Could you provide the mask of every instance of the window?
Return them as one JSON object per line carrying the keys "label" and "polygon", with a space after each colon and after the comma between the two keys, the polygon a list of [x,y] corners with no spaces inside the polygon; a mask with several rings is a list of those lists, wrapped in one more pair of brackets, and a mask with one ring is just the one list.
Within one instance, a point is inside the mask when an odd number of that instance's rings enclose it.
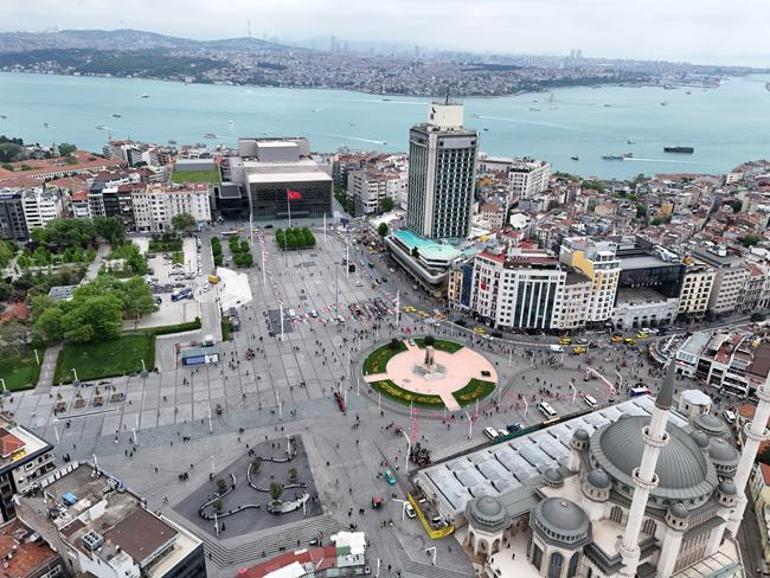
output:
{"label": "window", "polygon": [[614,506],[611,510],[610,516],[610,520],[615,522],[617,523],[621,523],[622,521],[622,511],[620,507],[616,506]]}
{"label": "window", "polygon": [[542,562],[543,553],[539,546],[533,543],[532,563],[539,572]]}
{"label": "window", "polygon": [[548,574],[547,573],[548,578],[560,578],[564,559],[561,553],[555,552],[551,554],[549,563]]}
{"label": "window", "polygon": [[577,572],[579,560],[579,553],[575,552],[572,556],[569,563],[568,569],[567,578],[572,578],[577,576]]}

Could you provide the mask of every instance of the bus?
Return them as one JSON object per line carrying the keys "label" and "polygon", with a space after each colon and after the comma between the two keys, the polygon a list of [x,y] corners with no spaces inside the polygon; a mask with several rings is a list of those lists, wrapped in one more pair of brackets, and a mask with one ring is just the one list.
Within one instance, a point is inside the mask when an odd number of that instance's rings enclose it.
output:
{"label": "bus", "polygon": [[231,237],[238,236],[239,233],[238,230],[231,230],[229,231],[222,231],[220,234],[223,239],[227,239]]}
{"label": "bus", "polygon": [[651,393],[650,389],[645,386],[637,386],[639,387],[634,387],[629,390],[629,397],[635,397],[652,394]]}

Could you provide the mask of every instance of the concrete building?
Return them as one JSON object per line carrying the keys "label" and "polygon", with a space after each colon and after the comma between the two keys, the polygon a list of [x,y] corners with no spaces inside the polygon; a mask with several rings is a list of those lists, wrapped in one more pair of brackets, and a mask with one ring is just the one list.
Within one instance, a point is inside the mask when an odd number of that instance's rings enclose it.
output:
{"label": "concrete building", "polygon": [[477,217],[479,225],[492,231],[496,231],[502,228],[505,223],[506,209],[503,205],[493,202],[484,202],[479,207]]}
{"label": "concrete building", "polygon": [[691,576],[721,576],[740,577],[744,575],[734,528],[725,529],[738,514],[742,464],[754,455],[742,454],[720,435],[710,436],[673,410],[674,370],[671,364],[656,399],[645,396],[549,426],[425,468],[414,477],[417,486],[445,519],[452,523],[479,577],[492,578],[547,577],[551,578],[632,576],[665,578]]}
{"label": "concrete building", "polygon": [[26,223],[27,229],[31,231],[36,228],[44,228],[52,219],[61,218],[64,214],[64,202],[62,196],[58,190],[47,190],[41,187],[22,191],[22,206]]}
{"label": "concrete building", "polygon": [[756,395],[757,390],[767,377],[770,370],[770,344],[765,342],[745,331],[708,330],[692,333],[676,352],[677,369],[682,375],[699,380],[706,385],[743,397]]}
{"label": "concrete building", "polygon": [[429,122],[413,126],[410,132],[408,202],[407,209],[407,227],[422,237],[433,239],[465,239],[469,233],[475,186],[476,155],[478,148],[478,135],[476,131],[463,128],[463,105],[447,103],[441,104],[430,104]]}
{"label": "concrete building", "polygon": [[98,578],[204,578],[206,574],[204,553],[202,543],[196,536],[164,517],[154,514],[144,507],[142,498],[128,490],[120,480],[89,464],[72,462],[39,481],[36,492],[17,498],[18,516],[64,558],[67,574],[86,574]]}
{"label": "concrete building", "polygon": [[15,509],[13,498],[15,494],[27,492],[34,483],[54,468],[53,446],[20,425],[8,421],[0,416],[0,522],[5,522],[15,517]]}
{"label": "concrete building", "polygon": [[751,262],[748,261],[743,264],[746,272],[744,283],[740,291],[739,299],[737,308],[739,311],[752,312],[762,309],[767,304],[768,296],[768,288],[770,285],[770,269],[765,265],[761,263]]}
{"label": "concrete building", "polygon": [[136,229],[140,231],[158,232],[169,231],[173,229],[172,220],[177,215],[186,213],[192,216],[197,224],[207,224],[211,222],[211,210],[209,189],[208,185],[200,183],[190,183],[185,185],[151,184],[142,189],[137,189],[132,192],[131,198]]}
{"label": "concrete building", "polygon": [[710,297],[716,276],[716,271],[707,265],[703,264],[689,264],[686,269],[683,280],[681,294],[679,300],[678,313],[684,315],[701,316],[705,314],[707,310]]}
{"label": "concrete building", "polygon": [[584,237],[572,237],[564,239],[560,249],[560,261],[578,270],[588,277],[591,282],[591,290],[588,300],[586,311],[586,323],[592,323],[605,322],[611,318],[614,307],[621,270],[620,261],[616,256],[617,244],[610,241],[597,241]]}
{"label": "concrete building", "polygon": [[699,247],[693,250],[693,258],[698,262],[708,265],[714,269],[716,273],[713,286],[709,300],[708,308],[716,314],[720,314],[730,312],[736,309],[740,301],[741,293],[748,276],[742,257],[728,253],[724,247],[708,246],[710,247]]}
{"label": "concrete building", "polygon": [[549,162],[525,158],[513,159],[508,172],[509,178],[509,191],[512,199],[516,197],[523,199],[534,197],[547,190],[551,173],[551,166]]}
{"label": "concrete building", "polygon": [[[289,218],[289,212],[293,218],[320,218],[333,215],[333,179],[310,155],[310,143],[305,137],[276,139],[239,139],[239,157],[229,157],[229,174],[232,181],[241,185],[241,190],[247,194],[254,221],[264,221]],[[287,190],[299,192],[301,198],[288,200]]]}
{"label": "concrete building", "polygon": [[22,199],[22,190],[16,189],[0,189],[0,237],[7,239],[25,242],[29,239],[29,232],[27,228]]}
{"label": "concrete building", "polygon": [[558,260],[542,251],[526,251],[514,249],[508,252],[495,253],[484,251],[477,255],[473,262],[473,278],[471,292],[470,311],[494,327],[513,329],[555,329],[564,327],[562,315],[565,304],[565,290],[567,270]]}

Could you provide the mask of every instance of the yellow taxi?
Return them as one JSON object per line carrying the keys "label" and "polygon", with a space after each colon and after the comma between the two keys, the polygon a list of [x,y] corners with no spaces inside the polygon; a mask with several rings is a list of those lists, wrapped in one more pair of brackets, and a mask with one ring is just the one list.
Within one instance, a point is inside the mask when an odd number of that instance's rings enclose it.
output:
{"label": "yellow taxi", "polygon": [[583,354],[587,352],[587,350],[585,346],[579,345],[577,345],[572,348],[572,352],[575,354]]}
{"label": "yellow taxi", "polygon": [[417,313],[418,317],[422,318],[426,318],[430,316],[431,315],[422,310],[418,310]]}
{"label": "yellow taxi", "polygon": [[560,338],[559,343],[562,345],[567,345],[571,344],[571,338],[567,336],[564,336]]}
{"label": "yellow taxi", "polygon": [[486,334],[486,330],[484,327],[480,326],[477,326],[473,329],[474,333],[475,333],[479,335],[483,335]]}
{"label": "yellow taxi", "polygon": [[408,305],[403,307],[403,311],[409,313],[414,313],[416,310],[416,308]]}
{"label": "yellow taxi", "polygon": [[623,342],[624,338],[620,335],[613,335],[611,338],[611,342],[614,343],[619,343]]}
{"label": "yellow taxi", "polygon": [[624,344],[631,345],[631,346],[636,345],[636,341],[634,338],[630,337],[627,337],[623,339]]}
{"label": "yellow taxi", "polygon": [[647,338],[648,338],[649,335],[647,333],[640,331],[636,336],[637,339],[643,340]]}

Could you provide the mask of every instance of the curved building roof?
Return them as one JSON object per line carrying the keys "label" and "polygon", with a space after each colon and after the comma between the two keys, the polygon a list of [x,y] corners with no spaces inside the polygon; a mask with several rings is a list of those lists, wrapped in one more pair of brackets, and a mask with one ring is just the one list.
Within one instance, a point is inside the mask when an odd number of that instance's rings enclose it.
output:
{"label": "curved building roof", "polygon": [[533,511],[531,520],[536,530],[548,541],[574,547],[591,540],[591,524],[589,518],[582,508],[570,500],[562,498],[552,497],[539,502]]}
{"label": "curved building roof", "polygon": [[477,499],[472,500],[467,503],[465,511],[466,518],[472,526],[476,529],[492,533],[503,530],[508,526],[509,520],[509,516],[507,511],[497,498],[490,496],[482,496]]}
{"label": "curved building roof", "polygon": [[[705,500],[712,494],[717,485],[716,469],[692,437],[680,427],[669,423],[667,429],[670,442],[661,450],[656,469],[659,480],[658,486],[652,490],[651,495],[666,500]],[[649,423],[649,418],[642,416],[629,416],[621,419],[598,430],[590,440],[590,452],[592,461],[606,472],[614,482],[615,489],[621,493],[629,496],[633,493],[632,472],[640,465],[645,445],[641,429]],[[654,507],[656,500],[652,499],[650,505]]]}

